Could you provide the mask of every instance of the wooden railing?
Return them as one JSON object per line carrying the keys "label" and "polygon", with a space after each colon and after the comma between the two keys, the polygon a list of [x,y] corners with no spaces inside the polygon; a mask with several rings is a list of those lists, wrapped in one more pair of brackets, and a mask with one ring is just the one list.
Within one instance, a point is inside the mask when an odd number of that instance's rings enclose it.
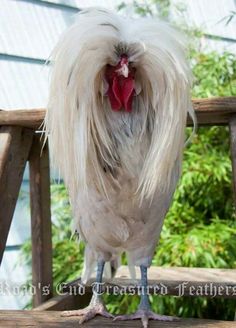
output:
{"label": "wooden railing", "polygon": [[[47,143],[42,151],[42,143],[40,130],[45,114],[45,109],[30,109],[26,110],[0,110],[0,264],[1,262],[13,216],[24,171],[27,161],[29,161],[30,175],[31,228],[32,232],[32,270],[34,286],[51,286],[49,295],[43,295],[42,290],[38,288],[33,301],[34,306],[41,310],[50,309],[67,309],[86,304],[88,300],[88,295],[83,298],[69,295],[58,296],[52,300],[52,249],[50,203],[49,153]],[[199,126],[224,125],[229,125],[232,162],[234,192],[236,196],[236,97],[226,97],[226,98],[192,99]],[[213,279],[215,283],[236,285],[236,270],[222,270],[206,269],[202,271],[192,268],[188,268],[188,276],[180,270],[173,268],[171,273],[175,272],[180,281],[188,280],[194,284],[197,280],[202,284]],[[153,280],[161,282],[166,275],[166,271],[158,267],[158,273],[153,273]],[[126,285],[131,283],[125,275],[126,269],[122,268],[118,276],[117,285],[121,284],[123,278],[126,277]],[[174,294],[174,282],[170,277],[165,282],[171,286],[170,294]],[[188,117],[188,125],[193,124]],[[72,285],[78,282],[71,282]]]}
{"label": "wooden railing", "polygon": [[[43,286],[52,285],[52,252],[51,229],[50,200],[49,154],[47,144],[42,151],[42,143],[40,139],[40,134],[36,134],[35,130],[18,126],[6,125],[2,127],[0,122],[0,263],[1,263],[18,196],[26,164],[29,160],[30,180],[31,225],[32,247],[32,269],[33,285],[40,287],[39,283]],[[43,295],[38,287],[33,301],[34,307],[52,297],[52,288],[48,295]]]}
{"label": "wooden railing", "polygon": [[[236,114],[236,97],[214,97],[216,98],[196,99],[192,100],[195,111],[197,116],[198,124],[201,125],[227,125],[234,114]],[[0,126],[5,125],[20,126],[26,128],[39,129],[43,121],[45,114],[45,109],[40,108],[36,109],[26,109],[28,110],[21,109],[6,111],[0,111]],[[190,119],[188,119],[188,125],[191,125],[192,123]]]}

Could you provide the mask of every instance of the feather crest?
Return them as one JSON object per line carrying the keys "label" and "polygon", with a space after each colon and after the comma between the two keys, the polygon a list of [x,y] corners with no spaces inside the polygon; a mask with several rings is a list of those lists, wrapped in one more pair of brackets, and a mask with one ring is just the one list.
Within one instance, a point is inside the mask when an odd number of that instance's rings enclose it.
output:
{"label": "feather crest", "polygon": [[[181,34],[165,23],[151,19],[145,19],[133,20],[120,17],[104,9],[93,8],[80,13],[75,23],[64,33],[54,51],[52,57],[53,66],[49,101],[45,121],[46,135],[49,139],[53,162],[59,169],[69,190],[72,203],[75,202],[78,190],[87,190],[89,184],[93,183],[97,190],[108,197],[110,193],[120,187],[113,172],[117,169],[123,169],[126,165],[120,158],[119,150],[124,148],[130,137],[140,140],[146,135],[150,141],[142,156],[143,161],[136,192],[141,200],[145,198],[151,199],[157,189],[164,190],[170,187],[173,168],[177,160],[181,158],[184,145],[184,129],[186,125],[187,112],[195,120],[190,97],[191,74],[185,58],[185,42]],[[104,70],[107,64],[113,65],[117,63],[120,50],[126,49],[130,59],[137,70],[136,81],[139,91],[136,97],[132,113],[113,113],[104,92]]]}

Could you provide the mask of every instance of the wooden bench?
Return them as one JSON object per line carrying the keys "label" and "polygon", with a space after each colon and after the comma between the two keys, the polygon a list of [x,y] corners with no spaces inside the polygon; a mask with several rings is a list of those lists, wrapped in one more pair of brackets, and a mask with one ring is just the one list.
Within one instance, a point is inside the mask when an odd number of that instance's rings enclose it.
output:
{"label": "wooden bench", "polygon": [[[45,113],[45,109],[33,109],[31,110],[22,110],[0,111],[0,240],[0,264],[3,255],[26,163],[29,161],[30,173],[30,187],[32,239],[32,267],[33,285],[41,284],[52,286],[52,250],[50,204],[50,182],[48,145],[41,152],[42,142],[40,138],[41,133],[37,133],[43,120]],[[34,311],[0,311],[0,327],[37,326],[48,327],[77,327],[77,320],[73,318],[61,318],[59,313],[55,311],[77,308],[87,305],[91,295],[91,287],[87,286],[85,295],[74,295],[67,292],[69,287],[79,285],[80,279],[67,284],[63,295],[53,297],[51,288],[49,295],[43,295],[39,289],[33,299]],[[232,291],[236,284],[236,270],[222,269],[180,268],[162,268],[152,267],[149,272],[149,277],[154,288],[158,284],[162,284],[167,287],[167,295],[178,295],[178,286],[185,282],[188,286],[199,287],[203,288],[206,284],[210,284],[218,290],[216,297],[236,297]],[[230,129],[230,137],[232,161],[233,181],[234,192],[236,189],[236,97],[229,97],[225,98],[197,99],[193,101],[199,125],[205,126],[212,125],[228,125]],[[151,322],[150,327],[191,327],[195,326],[204,327],[236,327],[236,322],[230,322],[190,319],[170,323]],[[125,288],[136,284],[128,278],[128,272],[126,267],[121,267],[118,272],[117,277],[114,281],[107,281],[106,286],[111,287]],[[90,327],[123,327],[131,327],[131,323],[112,323],[112,321],[101,318],[96,318],[83,326]],[[193,291],[185,287],[184,295],[192,295]],[[140,327],[140,322],[132,322],[132,327]],[[188,118],[188,125],[193,124]],[[42,310],[51,310],[50,313]],[[223,290],[218,289],[223,285]]]}

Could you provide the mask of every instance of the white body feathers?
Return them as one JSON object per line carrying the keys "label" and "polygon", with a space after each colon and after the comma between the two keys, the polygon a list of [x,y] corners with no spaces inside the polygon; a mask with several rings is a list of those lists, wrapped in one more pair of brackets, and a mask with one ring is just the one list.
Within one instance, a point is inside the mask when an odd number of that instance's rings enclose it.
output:
{"label": "white body feathers", "polygon": [[[52,59],[53,67],[49,103],[45,120],[46,132],[49,138],[53,162],[59,169],[68,189],[75,218],[75,225],[83,240],[87,243],[85,255],[86,268],[84,278],[88,278],[94,262],[99,256],[108,261],[114,260],[125,250],[128,254],[132,264],[149,266],[160,234],[165,215],[169,208],[173,193],[180,174],[187,112],[193,117],[190,95],[191,74],[185,58],[183,37],[165,23],[151,19],[132,20],[123,18],[103,9],[93,8],[80,13],[75,23],[64,33],[54,51]],[[116,47],[125,49],[136,70],[135,81],[136,96],[134,97],[132,113],[112,111],[111,107],[106,95],[106,83],[104,79],[104,70],[107,64],[114,65],[118,62]]]}

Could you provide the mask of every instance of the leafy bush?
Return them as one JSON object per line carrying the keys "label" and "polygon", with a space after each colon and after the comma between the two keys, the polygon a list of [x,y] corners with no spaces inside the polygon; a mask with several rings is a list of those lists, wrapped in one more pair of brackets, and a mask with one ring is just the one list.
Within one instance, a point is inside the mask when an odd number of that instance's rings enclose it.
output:
{"label": "leafy bush", "polygon": [[195,81],[193,89],[193,96],[201,98],[207,97],[218,96],[229,96],[236,95],[236,64],[235,55],[227,52],[220,54],[215,51],[208,52],[204,53],[195,51],[193,50],[191,54],[192,59],[193,73],[194,78],[195,76]]}

